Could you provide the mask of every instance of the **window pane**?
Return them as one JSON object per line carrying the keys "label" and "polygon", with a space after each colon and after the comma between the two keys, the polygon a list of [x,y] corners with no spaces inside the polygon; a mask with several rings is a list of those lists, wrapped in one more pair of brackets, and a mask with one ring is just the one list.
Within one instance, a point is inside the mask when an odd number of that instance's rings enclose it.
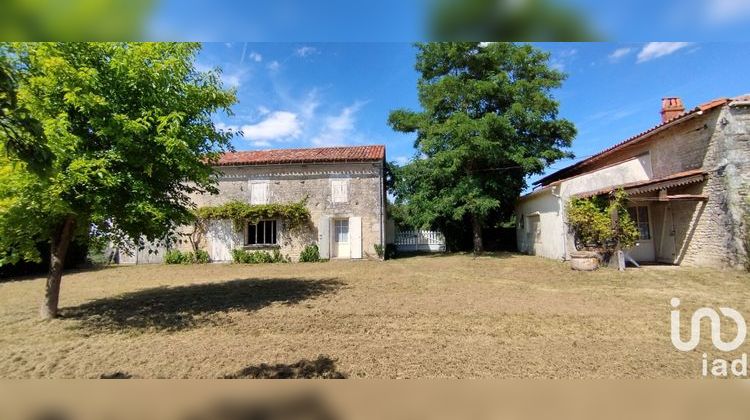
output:
{"label": "window pane", "polygon": [[642,207],[638,207],[638,212],[639,222],[649,223],[648,222],[648,208],[644,206]]}
{"label": "window pane", "polygon": [[638,226],[640,235],[640,239],[646,240],[650,239],[650,236],[649,227],[648,223],[642,223],[642,222],[638,224]]}
{"label": "window pane", "polygon": [[628,207],[627,210],[632,221],[636,223],[638,222],[636,207]]}
{"label": "window pane", "polygon": [[271,225],[270,221],[264,221],[263,223],[262,221],[264,228],[264,232],[263,243],[266,244],[270,244],[272,240],[271,235],[272,235],[271,230]]}
{"label": "window pane", "polygon": [[271,243],[274,244],[278,243],[277,242],[276,235],[277,222],[275,220],[271,222],[272,226],[272,239]]}
{"label": "window pane", "polygon": [[248,232],[247,243],[250,244],[255,244],[257,243],[256,238],[256,225],[250,224],[248,227]]}

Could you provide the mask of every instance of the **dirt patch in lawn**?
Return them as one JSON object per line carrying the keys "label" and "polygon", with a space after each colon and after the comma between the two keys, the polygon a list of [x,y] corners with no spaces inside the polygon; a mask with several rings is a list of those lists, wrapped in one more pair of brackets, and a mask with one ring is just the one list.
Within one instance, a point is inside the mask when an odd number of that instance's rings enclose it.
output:
{"label": "dirt patch in lawn", "polygon": [[[484,377],[507,378],[700,377],[703,352],[728,359],[750,350],[747,344],[735,352],[720,355],[712,348],[708,329],[695,352],[676,352],[669,339],[670,298],[680,297],[684,320],[698,307],[732,307],[750,319],[750,275],[744,272],[680,268],[675,270],[631,269],[623,273],[607,270],[585,273],[571,271],[565,264],[529,256],[505,254],[475,258],[469,255],[415,257],[383,262],[376,261],[251,265],[137,266],[68,273],[62,278],[61,319],[48,322],[37,319],[45,279],[0,283],[0,378],[98,378],[102,376],[144,378],[216,378],[226,376],[272,377],[304,372],[353,378]],[[335,366],[315,362],[320,354],[335,362]],[[728,321],[722,332],[728,342],[733,332]]]}

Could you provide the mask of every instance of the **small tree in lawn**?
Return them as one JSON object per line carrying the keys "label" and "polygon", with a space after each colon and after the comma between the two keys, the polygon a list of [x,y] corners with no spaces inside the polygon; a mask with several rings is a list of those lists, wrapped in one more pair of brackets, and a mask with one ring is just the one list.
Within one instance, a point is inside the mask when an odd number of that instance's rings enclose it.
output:
{"label": "small tree in lawn", "polygon": [[0,163],[0,264],[39,259],[35,246],[39,240],[49,240],[51,260],[41,317],[52,318],[57,315],[62,270],[68,246],[75,237],[121,242],[143,237],[150,241],[161,240],[175,225],[191,221],[189,193],[216,192],[214,171],[211,165],[221,152],[229,149],[231,133],[218,131],[210,118],[215,111],[227,111],[236,100],[234,92],[223,90],[217,71],[198,72],[192,63],[200,45],[192,43],[43,43],[4,45],[3,54],[17,94],[15,107],[36,120],[43,131],[25,130],[1,130],[3,153]]}
{"label": "small tree in lawn", "polygon": [[422,111],[394,110],[389,117],[389,123],[396,131],[417,133],[415,144],[420,157],[399,170],[394,189],[397,203],[406,205],[415,225],[426,226],[468,220],[471,225],[474,252],[482,252],[482,229],[491,217],[501,218],[510,216],[516,199],[525,186],[526,175],[540,173],[548,164],[572,155],[563,149],[570,146],[576,130],[571,122],[557,117],[558,107],[550,92],[561,85],[565,75],[549,67],[549,55],[530,46],[507,43],[493,43],[486,45],[468,43],[435,43],[417,44],[418,51],[416,68],[419,73],[418,92]]}

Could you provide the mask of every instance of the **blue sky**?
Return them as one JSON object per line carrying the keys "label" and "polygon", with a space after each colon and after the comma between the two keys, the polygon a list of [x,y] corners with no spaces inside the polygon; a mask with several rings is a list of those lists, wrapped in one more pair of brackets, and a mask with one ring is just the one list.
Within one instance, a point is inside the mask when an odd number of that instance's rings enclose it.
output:
{"label": "blue sky", "polygon": [[[146,38],[154,40],[187,40],[210,41],[242,40],[265,41],[376,41],[410,41],[431,38],[430,19],[435,5],[441,1],[483,4],[490,9],[486,13],[501,13],[500,10],[513,10],[524,5],[547,3],[574,10],[584,23],[603,40],[631,41],[674,40],[750,40],[750,2],[746,0],[631,0],[619,2],[596,0],[382,0],[369,2],[345,0],[312,1],[306,0],[154,0],[153,12],[146,21]],[[544,33],[537,36],[523,39],[548,39]],[[507,5],[505,9],[499,8],[500,3]]]}
{"label": "blue sky", "polygon": [[[216,120],[220,126],[243,130],[244,136],[232,140],[238,150],[368,144],[386,144],[388,161],[404,162],[414,155],[413,136],[392,131],[386,122],[390,111],[397,108],[419,109],[416,93],[415,49],[409,43],[206,43],[197,60],[199,68],[222,67],[224,84],[237,88],[239,103],[233,107],[234,116],[217,115]],[[556,163],[547,172],[552,172],[659,123],[660,99],[665,96],[680,96],[689,108],[715,98],[750,93],[750,80],[745,69],[750,66],[750,43],[672,43],[546,43],[534,45],[551,53],[551,64],[568,74],[568,80],[553,94],[561,104],[560,116],[573,122],[579,131],[572,148],[578,159]]]}

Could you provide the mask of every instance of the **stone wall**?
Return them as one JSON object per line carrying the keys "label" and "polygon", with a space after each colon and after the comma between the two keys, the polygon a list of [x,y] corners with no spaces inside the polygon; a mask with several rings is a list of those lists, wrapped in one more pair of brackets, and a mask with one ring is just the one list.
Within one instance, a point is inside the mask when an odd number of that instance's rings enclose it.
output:
{"label": "stone wall", "polygon": [[[268,182],[268,203],[289,203],[307,199],[306,203],[311,215],[310,225],[298,231],[290,232],[282,222],[278,221],[278,240],[281,253],[290,257],[293,261],[297,261],[300,253],[306,245],[318,243],[322,233],[318,231],[322,217],[340,218],[361,217],[362,249],[362,258],[377,258],[374,245],[383,243],[383,228],[385,217],[383,178],[383,164],[376,163],[313,164],[238,166],[221,167],[222,175],[218,181],[219,195],[195,195],[191,198],[197,206],[219,205],[232,200],[250,202],[250,184],[254,182]],[[348,180],[348,201],[343,203],[334,203],[332,199],[331,181],[335,179]],[[204,247],[209,250],[213,248],[204,237]],[[188,245],[184,243],[180,246],[187,250]],[[239,236],[244,237],[244,232],[238,232]]]}
{"label": "stone wall", "polygon": [[707,122],[714,125],[703,131],[711,132],[711,136],[707,146],[699,153],[692,149],[697,147],[689,142],[681,143],[681,138],[674,142],[685,147],[664,151],[664,155],[673,154],[672,158],[666,158],[663,166],[670,170],[668,163],[683,160],[694,167],[693,159],[703,156],[700,167],[708,173],[707,180],[703,183],[670,193],[704,194],[708,197],[707,201],[699,203],[675,203],[672,207],[678,246],[678,264],[689,266],[708,266],[722,268],[743,268],[747,255],[744,242],[746,229],[744,220],[747,210],[745,205],[750,179],[750,119],[748,109],[730,106],[713,113]]}
{"label": "stone wall", "polygon": [[[748,238],[747,213],[750,196],[750,107],[730,105],[712,110],[656,134],[638,145],[627,147],[621,151],[597,162],[596,166],[586,171],[590,173],[639,156],[647,156],[651,161],[652,178],[656,179],[693,169],[702,169],[708,173],[706,182],[670,189],[669,194],[702,194],[709,198],[704,202],[674,202],[670,204],[675,228],[676,255],[675,263],[688,266],[708,266],[722,268],[743,268],[748,262],[747,242]],[[562,183],[571,184],[577,182],[575,178]]]}

